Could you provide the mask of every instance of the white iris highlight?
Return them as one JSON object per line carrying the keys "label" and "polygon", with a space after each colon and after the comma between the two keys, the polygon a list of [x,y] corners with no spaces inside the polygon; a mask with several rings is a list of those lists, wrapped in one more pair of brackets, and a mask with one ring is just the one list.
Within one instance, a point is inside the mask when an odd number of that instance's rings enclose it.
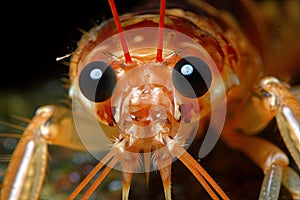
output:
{"label": "white iris highlight", "polygon": [[192,66],[189,64],[185,64],[185,65],[181,67],[181,73],[186,76],[189,75],[191,75],[193,72],[193,66]]}
{"label": "white iris highlight", "polygon": [[103,73],[100,69],[93,69],[90,73],[90,77],[91,79],[96,80],[100,79]]}

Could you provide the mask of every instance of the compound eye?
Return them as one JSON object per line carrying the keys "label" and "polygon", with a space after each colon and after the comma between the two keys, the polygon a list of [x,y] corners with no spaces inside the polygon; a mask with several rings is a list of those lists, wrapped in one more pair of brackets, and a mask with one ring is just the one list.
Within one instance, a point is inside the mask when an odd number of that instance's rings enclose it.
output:
{"label": "compound eye", "polygon": [[178,92],[179,92],[184,96],[191,98],[197,98],[203,96],[208,90],[211,84],[212,80],[212,76],[210,68],[203,60],[197,57],[191,56],[187,57],[185,57],[178,61],[175,65],[172,74],[172,80],[174,85]]}
{"label": "compound eye", "polygon": [[79,86],[82,93],[86,98],[94,102],[102,102],[108,99],[112,96],[113,91],[117,81],[116,75],[112,67],[108,64],[103,61],[96,61],[90,63],[86,65],[82,71],[81,71],[79,79]]}

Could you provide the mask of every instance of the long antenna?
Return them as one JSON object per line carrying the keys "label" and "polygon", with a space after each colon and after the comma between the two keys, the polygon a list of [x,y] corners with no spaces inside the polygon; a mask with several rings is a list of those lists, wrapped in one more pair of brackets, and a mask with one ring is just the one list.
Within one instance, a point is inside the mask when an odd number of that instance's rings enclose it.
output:
{"label": "long antenna", "polygon": [[123,32],[121,24],[116,7],[114,1],[115,0],[108,0],[111,10],[113,15],[117,30],[118,30],[121,42],[121,43],[125,58],[125,62],[128,63],[132,63],[131,57],[127,46],[125,38]]}
{"label": "long antenna", "polygon": [[163,36],[164,20],[165,14],[166,0],[161,0],[160,5],[160,13],[159,30],[158,43],[157,54],[156,61],[158,62],[162,62],[162,58],[163,42]]}

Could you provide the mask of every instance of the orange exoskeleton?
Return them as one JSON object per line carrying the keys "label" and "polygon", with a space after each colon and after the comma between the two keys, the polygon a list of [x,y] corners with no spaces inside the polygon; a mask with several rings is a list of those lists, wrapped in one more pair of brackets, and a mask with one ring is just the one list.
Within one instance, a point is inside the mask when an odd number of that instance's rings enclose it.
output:
{"label": "orange exoskeleton", "polygon": [[[300,170],[300,135],[299,131],[300,105],[296,94],[292,93],[287,83],[281,81],[268,71],[268,66],[275,63],[270,60],[270,55],[265,53],[263,35],[257,34],[257,40],[252,40],[253,33],[261,33],[259,23],[255,24],[253,32],[243,31],[238,23],[228,13],[219,11],[214,7],[203,1],[189,0],[181,5],[171,6],[166,10],[166,0],[160,0],[160,9],[152,9],[119,16],[113,0],[108,0],[114,17],[93,28],[81,38],[76,51],[72,53],[69,76],[71,81],[69,95],[72,100],[72,109],[63,108],[56,106],[46,106],[39,109],[27,128],[12,158],[1,192],[1,199],[38,199],[41,190],[46,166],[47,144],[53,144],[77,150],[86,150],[100,161],[68,198],[74,199],[92,179],[96,179],[82,197],[87,200],[113,168],[122,171],[122,199],[128,199],[131,180],[134,173],[145,172],[148,181],[149,172],[159,170],[162,180],[166,199],[171,200],[171,167],[174,160],[178,159],[183,163],[205,189],[212,199],[230,199],[230,191],[224,191],[204,169],[200,164],[202,158],[208,154],[220,138],[231,148],[241,151],[262,169],[265,175],[258,199],[277,199],[282,183],[294,198],[300,198],[300,183],[299,174],[289,166],[289,159],[285,152],[269,141],[255,136],[275,117],[282,137],[296,166]],[[196,137],[204,137],[199,153],[200,163],[186,151]],[[238,9],[247,11],[252,6],[251,2],[241,1]],[[104,158],[101,152],[106,148],[108,143],[112,145]],[[188,12],[186,7],[188,3],[196,8]],[[217,7],[218,3],[211,0],[211,4]],[[258,22],[250,17],[247,22]]]}

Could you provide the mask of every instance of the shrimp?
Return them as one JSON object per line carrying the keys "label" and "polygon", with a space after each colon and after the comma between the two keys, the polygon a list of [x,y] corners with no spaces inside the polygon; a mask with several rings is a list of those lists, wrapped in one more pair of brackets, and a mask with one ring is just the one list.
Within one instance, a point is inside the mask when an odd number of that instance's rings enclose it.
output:
{"label": "shrimp", "polygon": [[[288,54],[282,53],[282,61],[272,57],[281,54],[270,48],[266,41],[265,31],[261,25],[263,19],[253,2],[242,1],[234,6],[222,2],[189,0],[180,2],[181,5],[167,5],[165,0],[160,1],[159,9],[149,9],[153,4],[144,5],[147,10],[133,12],[119,16],[114,0],[108,0],[114,18],[102,23],[83,35],[71,56],[69,74],[70,79],[69,96],[72,101],[71,108],[49,105],[40,108],[25,130],[9,164],[1,190],[1,199],[39,199],[45,176],[48,153],[47,148],[51,144],[75,150],[86,151],[100,161],[70,194],[68,199],[74,199],[79,196],[85,200],[91,197],[97,188],[114,169],[122,172],[122,199],[128,199],[133,174],[145,173],[148,184],[150,172],[159,171],[164,190],[165,199],[172,199],[171,175],[173,163],[179,161],[188,169],[212,199],[230,199],[230,193],[223,184],[217,183],[203,167],[205,158],[213,149],[219,139],[234,150],[240,151],[261,169],[264,175],[258,199],[278,199],[282,184],[289,192],[293,198],[300,198],[300,180],[298,172],[300,168],[300,135],[299,130],[300,108],[297,91],[293,93],[288,83],[283,81],[284,76],[281,65],[293,66],[299,52]],[[288,151],[287,153],[271,142],[257,135],[270,123],[272,119],[276,120],[277,126]],[[192,142],[202,140],[202,144],[198,150],[198,160],[188,152]],[[249,14],[245,21],[234,18],[241,10]],[[233,15],[220,9],[227,8]],[[290,165],[291,161],[295,163],[296,167]],[[248,30],[250,21],[252,30]],[[102,154],[108,148],[107,154]]]}

